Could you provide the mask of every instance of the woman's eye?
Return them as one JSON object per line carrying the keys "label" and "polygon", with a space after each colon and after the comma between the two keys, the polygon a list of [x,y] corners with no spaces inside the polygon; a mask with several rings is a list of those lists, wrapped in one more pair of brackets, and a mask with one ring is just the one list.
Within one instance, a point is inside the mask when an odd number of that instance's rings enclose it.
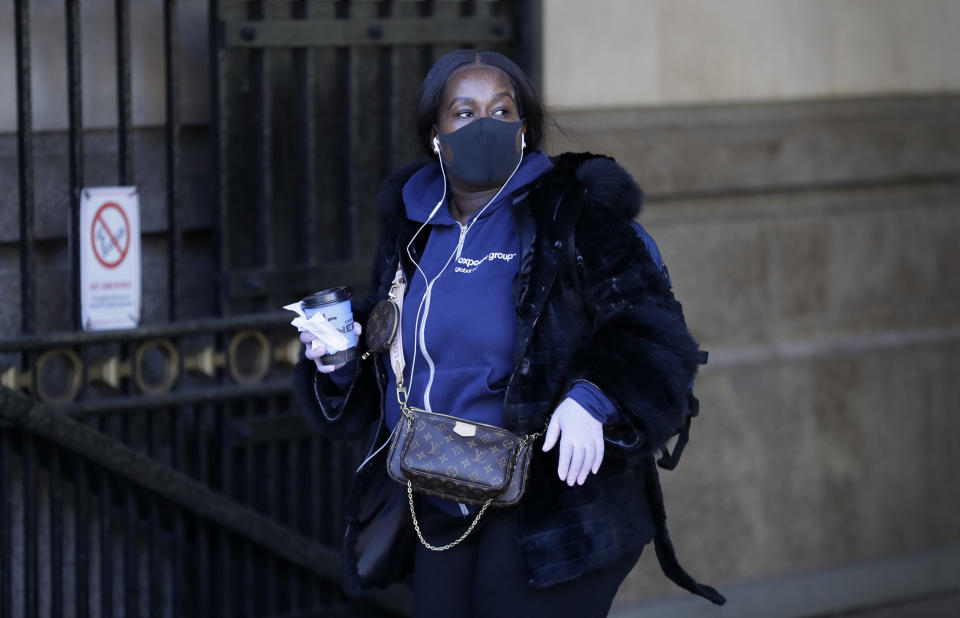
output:
{"label": "woman's eye", "polygon": [[472,117],[473,113],[469,110],[461,110],[455,114],[455,117],[460,118],[467,118]]}
{"label": "woman's eye", "polygon": [[492,115],[496,117],[504,117],[510,115],[510,110],[502,108],[494,111]]}

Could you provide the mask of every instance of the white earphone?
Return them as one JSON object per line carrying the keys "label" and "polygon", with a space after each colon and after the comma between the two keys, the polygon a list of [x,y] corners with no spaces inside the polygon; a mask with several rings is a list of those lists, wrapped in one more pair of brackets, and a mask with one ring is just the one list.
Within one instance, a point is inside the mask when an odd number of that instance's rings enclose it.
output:
{"label": "white earphone", "polygon": [[525,149],[526,145],[525,138],[525,133],[521,133],[521,146],[522,150]]}
{"label": "white earphone", "polygon": [[435,136],[433,139],[433,151],[438,154],[439,154],[439,141],[438,137]]}

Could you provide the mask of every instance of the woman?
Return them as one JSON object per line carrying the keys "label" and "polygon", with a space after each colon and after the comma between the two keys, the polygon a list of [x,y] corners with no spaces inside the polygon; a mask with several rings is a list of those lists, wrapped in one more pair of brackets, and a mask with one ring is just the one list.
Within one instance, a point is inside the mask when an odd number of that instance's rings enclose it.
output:
{"label": "woman", "polygon": [[326,432],[365,437],[368,456],[357,470],[347,506],[343,572],[348,591],[388,584],[412,573],[416,615],[473,616],[502,615],[603,616],[646,543],[654,539],[663,570],[681,586],[721,604],[723,596],[697,583],[678,566],[669,542],[654,458],[672,436],[682,432],[696,411],[690,389],[699,355],[666,279],[630,223],[640,209],[640,188],[611,158],[569,153],[552,159],[537,150],[543,136],[543,105],[526,76],[513,62],[496,53],[459,50],[439,58],[424,81],[418,112],[418,137],[433,160],[405,166],[384,182],[380,197],[381,235],[367,300],[354,308],[358,323],[365,321],[373,304],[387,297],[399,264],[408,287],[402,302],[402,340],[410,405],[529,434],[546,430],[533,455],[526,493],[516,508],[490,509],[464,541],[445,552],[427,548],[458,539],[477,516],[475,506],[417,495],[416,514],[423,543],[415,536],[404,487],[386,476],[384,444],[400,416],[395,377],[385,354],[332,368],[317,361],[324,350],[310,351],[295,370],[294,393],[307,416]]}

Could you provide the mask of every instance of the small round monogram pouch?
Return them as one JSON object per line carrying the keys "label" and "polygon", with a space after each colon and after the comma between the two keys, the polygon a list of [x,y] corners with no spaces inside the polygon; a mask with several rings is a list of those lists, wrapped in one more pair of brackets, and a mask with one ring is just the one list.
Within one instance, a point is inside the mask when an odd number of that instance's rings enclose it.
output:
{"label": "small round monogram pouch", "polygon": [[376,353],[387,351],[390,347],[398,331],[400,311],[396,302],[386,299],[377,303],[368,318],[364,334],[366,345],[371,352]]}

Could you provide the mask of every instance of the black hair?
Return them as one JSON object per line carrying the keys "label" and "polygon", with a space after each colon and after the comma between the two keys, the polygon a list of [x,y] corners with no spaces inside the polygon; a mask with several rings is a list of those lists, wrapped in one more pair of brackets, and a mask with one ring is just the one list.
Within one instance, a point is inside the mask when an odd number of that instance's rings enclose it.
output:
{"label": "black hair", "polygon": [[545,117],[543,102],[535,88],[525,73],[511,60],[499,53],[469,49],[462,49],[450,52],[440,57],[433,65],[425,77],[416,114],[417,136],[422,147],[432,156],[433,154],[430,138],[431,131],[436,123],[444,89],[451,77],[457,70],[466,66],[489,66],[500,70],[509,78],[516,94],[519,112],[526,123],[525,139],[527,152],[537,150],[543,138]]}

